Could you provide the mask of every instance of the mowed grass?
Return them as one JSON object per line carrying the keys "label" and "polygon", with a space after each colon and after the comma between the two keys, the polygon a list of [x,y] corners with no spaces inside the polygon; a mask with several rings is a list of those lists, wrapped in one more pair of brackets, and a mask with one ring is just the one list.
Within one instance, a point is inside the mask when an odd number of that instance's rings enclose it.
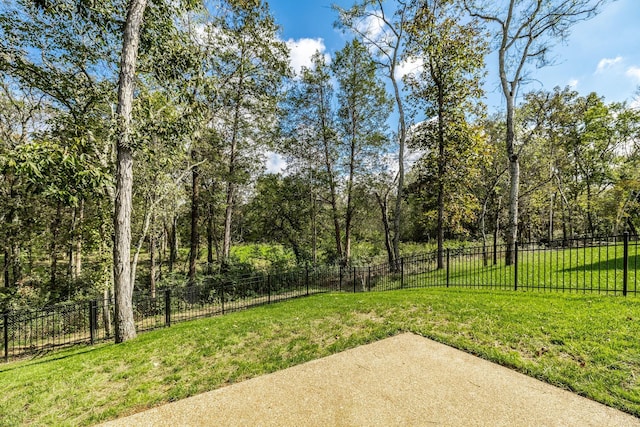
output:
{"label": "mowed grass", "polygon": [[349,294],[324,294],[266,306],[218,317],[179,324],[169,328],[144,334],[124,344],[77,348],[30,360],[0,365],[0,425],[88,425],[141,411],[145,409],[335,353],[403,332],[413,332],[456,347],[635,415],[640,417],[640,344],[640,302],[635,298],[589,295],[459,289],[416,289],[390,292]]}
{"label": "mowed grass", "polygon": [[[515,289],[517,276],[517,285],[519,290],[563,291],[568,293],[579,292],[596,292],[606,294],[623,294],[623,268],[624,252],[622,244],[607,246],[545,249],[541,248],[527,249],[520,249],[517,270],[514,265],[506,266],[504,260],[504,252],[499,252],[494,263],[490,247],[486,259],[480,248],[466,248],[460,252],[452,251],[448,264],[448,273],[446,268],[437,270],[435,266],[435,258],[427,264],[407,262],[404,266],[405,274],[405,287],[442,286],[461,287],[506,289]],[[640,251],[637,242],[631,242],[628,247],[627,268],[627,290],[631,295],[639,292]],[[385,289],[402,288],[401,282],[397,279],[391,282],[384,279],[378,287]],[[375,282],[372,289],[376,289]]]}

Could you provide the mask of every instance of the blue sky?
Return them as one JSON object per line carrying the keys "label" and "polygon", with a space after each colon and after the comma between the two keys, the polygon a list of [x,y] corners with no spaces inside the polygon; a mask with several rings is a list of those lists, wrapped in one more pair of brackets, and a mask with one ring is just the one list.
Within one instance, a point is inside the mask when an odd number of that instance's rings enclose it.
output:
{"label": "blue sky", "polygon": [[[552,90],[556,86],[571,86],[585,95],[593,91],[605,97],[605,101],[634,101],[636,89],[640,84],[640,0],[617,0],[605,6],[601,14],[591,20],[578,23],[573,29],[569,39],[553,48],[552,53],[556,64],[540,69],[531,68],[529,75],[532,81],[520,90],[521,95],[528,91],[542,89]],[[331,8],[332,2],[347,8],[354,2],[350,0],[269,0],[270,7],[282,29],[282,38],[292,46],[293,66],[300,66],[317,48],[331,54],[343,47],[346,38],[333,25],[336,15]],[[494,54],[487,58],[488,75],[486,85],[487,103],[491,111],[501,110],[503,106],[498,86],[498,79],[494,64],[496,59]]]}

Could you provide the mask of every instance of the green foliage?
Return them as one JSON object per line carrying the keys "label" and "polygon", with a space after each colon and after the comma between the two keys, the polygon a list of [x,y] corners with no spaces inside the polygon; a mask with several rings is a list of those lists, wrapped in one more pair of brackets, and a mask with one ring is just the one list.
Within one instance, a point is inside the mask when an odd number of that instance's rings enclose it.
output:
{"label": "green foliage", "polygon": [[77,205],[80,198],[99,192],[105,183],[106,177],[103,171],[93,163],[86,154],[76,151],[71,147],[64,147],[55,142],[44,140],[22,145],[1,161],[0,166],[2,173],[12,175],[24,181],[28,187],[30,192],[39,193],[54,200],[73,205]]}
{"label": "green foliage", "polygon": [[[638,120],[623,104],[606,104],[603,99],[593,93],[584,97],[569,88],[555,88],[553,92],[538,91],[528,94],[519,112],[522,122],[523,132],[529,134],[524,153],[531,161],[531,166],[523,168],[523,186],[530,195],[524,211],[524,215],[534,218],[533,210],[554,210],[560,211],[566,234],[587,234],[592,235],[617,233],[625,227],[623,219],[625,192],[619,192],[623,171],[629,170],[625,163],[633,160],[633,156],[621,155],[629,150]],[[540,234],[551,225],[543,219],[538,225]],[[612,209],[603,209],[602,204],[608,204]],[[617,202],[612,201],[612,197],[618,197]]]}
{"label": "green foliage", "polygon": [[282,271],[288,268],[293,267],[296,263],[295,255],[281,245],[253,243],[254,244],[247,244],[237,245],[232,248],[231,255],[231,265],[248,265],[252,271]]}
{"label": "green foliage", "polygon": [[[341,29],[352,29],[357,36],[331,58],[317,51],[310,66],[293,79],[287,49],[266,1],[224,0],[214,3],[160,0],[149,2],[142,28],[130,147],[135,150],[132,233],[141,265],[137,287],[151,284],[149,254],[153,248],[158,285],[183,285],[186,250],[193,236],[199,274],[210,274],[225,257],[224,243],[240,246],[226,261],[233,274],[295,265],[344,262],[346,240],[350,240],[352,264],[381,262],[386,235],[407,207],[402,226],[402,239],[432,241],[439,227],[450,238],[472,239],[505,229],[507,199],[503,118],[484,120],[479,82],[488,38],[453,0],[385,4],[372,0],[357,1],[350,10],[337,8]],[[126,1],[16,1],[0,4],[0,255],[4,305],[35,306],[104,290],[111,285],[114,142],[120,134],[114,110]],[[627,105],[606,103],[601,97],[559,90],[528,94],[517,115],[517,150],[522,159],[521,234],[531,240],[545,235],[632,232],[640,228],[639,113]],[[410,99],[414,117],[424,121],[413,128],[413,147],[421,156],[412,166],[408,187],[390,166],[396,153],[387,124],[392,88],[398,109]],[[264,175],[264,156],[273,151],[283,155],[288,167],[285,175]],[[405,78],[404,93],[399,86],[399,63],[423,59],[423,66]],[[191,233],[189,194],[200,191],[195,233]],[[375,17],[383,32],[374,34],[362,25]],[[557,7],[579,7],[583,0]],[[259,245],[248,251],[242,242]],[[379,220],[385,210],[386,229]],[[208,260],[202,259],[206,240]]]}
{"label": "green foliage", "polygon": [[405,81],[410,91],[410,101],[426,120],[413,127],[408,145],[423,154],[414,168],[414,180],[409,186],[410,199],[421,213],[420,220],[426,224],[425,228],[435,230],[441,245],[445,230],[449,235],[466,234],[475,224],[475,216],[479,209],[478,199],[473,190],[483,164],[488,159],[486,142],[479,129],[470,122],[474,116],[482,118],[483,106],[481,102],[483,69],[487,45],[476,21],[463,22],[457,5],[450,1],[435,1],[421,5],[408,28],[412,40],[403,56],[408,59],[422,58],[423,64],[418,72],[405,76]]}
{"label": "green foliage", "polygon": [[256,187],[256,194],[252,200],[246,207],[246,220],[250,226],[246,236],[252,241],[265,242],[283,242],[292,250],[295,255],[297,263],[301,265],[310,260],[311,256],[312,234],[311,226],[315,201],[310,199],[310,189],[304,178],[293,175],[282,177],[278,175],[270,174],[262,177],[258,180]]}

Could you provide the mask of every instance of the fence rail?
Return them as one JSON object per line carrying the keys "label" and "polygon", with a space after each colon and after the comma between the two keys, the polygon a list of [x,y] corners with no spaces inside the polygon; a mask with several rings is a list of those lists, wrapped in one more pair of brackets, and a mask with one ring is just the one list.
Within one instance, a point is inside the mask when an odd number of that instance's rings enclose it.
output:
{"label": "fence rail", "polygon": [[[276,274],[255,274],[242,277],[208,277],[198,286],[158,290],[154,295],[138,291],[133,297],[134,315],[137,331],[141,332],[169,326],[173,323],[219,315],[269,303],[331,291],[354,292],[385,291],[404,288],[453,287],[552,292],[574,292],[619,295],[638,295],[638,239],[621,236],[517,244],[515,250],[515,261],[510,266],[505,262],[506,246],[502,245],[447,249],[440,256],[435,252],[403,257],[397,263],[345,268],[297,269]],[[61,304],[38,310],[4,312],[0,326],[5,360],[47,352],[51,349],[83,343],[88,344],[109,340],[113,337],[114,303],[112,299],[98,299],[74,304]]]}

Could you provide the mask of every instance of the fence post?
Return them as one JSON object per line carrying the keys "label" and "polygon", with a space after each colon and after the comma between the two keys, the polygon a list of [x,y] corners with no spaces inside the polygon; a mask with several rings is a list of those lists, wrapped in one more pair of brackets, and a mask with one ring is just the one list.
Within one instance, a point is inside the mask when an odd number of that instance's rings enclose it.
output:
{"label": "fence post", "polygon": [[8,360],[9,347],[8,336],[8,328],[9,324],[8,320],[9,316],[6,312],[3,317],[4,331],[4,358],[6,363]]}
{"label": "fence post", "polygon": [[623,296],[627,296],[628,288],[628,274],[629,246],[629,233],[625,232],[623,236]]}
{"label": "fence post", "polygon": [[339,290],[341,293],[342,289],[343,273],[343,268],[341,265],[339,268]]}
{"label": "fence post", "polygon": [[90,339],[90,344],[94,346],[95,338],[96,323],[97,301],[95,300],[91,300],[89,303],[89,317]]}
{"label": "fence post", "polygon": [[400,259],[401,275],[401,289],[405,288],[404,287],[404,258],[402,258]]}
{"label": "fence post", "polygon": [[514,290],[517,291],[518,289],[518,243],[516,240],[514,243],[515,248],[514,253]]}
{"label": "fence post", "polygon": [[445,264],[446,270],[446,287],[448,288],[450,284],[450,250],[448,247],[446,250],[446,266]]}
{"label": "fence post", "polygon": [[371,290],[371,266],[368,266],[368,271],[367,288],[370,292]]}
{"label": "fence post", "polygon": [[171,324],[171,289],[166,289],[165,292],[165,326],[170,328]]}

